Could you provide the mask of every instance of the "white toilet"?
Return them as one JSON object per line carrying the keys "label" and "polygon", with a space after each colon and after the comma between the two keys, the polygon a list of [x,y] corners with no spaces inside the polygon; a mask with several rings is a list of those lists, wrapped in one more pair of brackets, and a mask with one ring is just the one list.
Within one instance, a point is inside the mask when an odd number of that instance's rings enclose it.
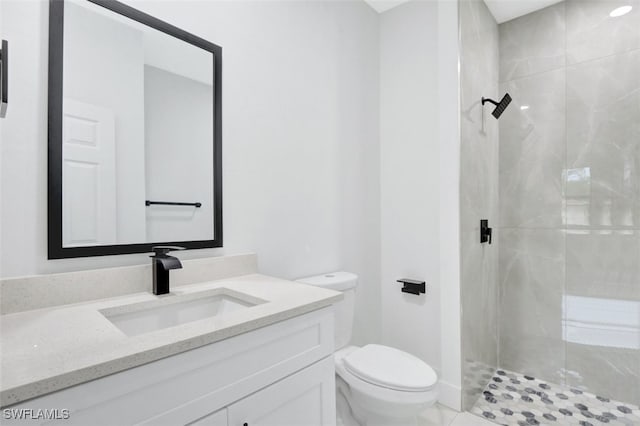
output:
{"label": "white toilet", "polygon": [[430,366],[411,354],[386,346],[371,344],[362,347],[346,346],[351,339],[355,300],[355,291],[358,275],[346,272],[336,272],[300,279],[298,282],[344,292],[344,299],[335,305],[335,345],[336,391],[338,416],[345,426],[359,425],[364,426],[415,426],[417,422],[417,415],[437,400],[437,374]]}

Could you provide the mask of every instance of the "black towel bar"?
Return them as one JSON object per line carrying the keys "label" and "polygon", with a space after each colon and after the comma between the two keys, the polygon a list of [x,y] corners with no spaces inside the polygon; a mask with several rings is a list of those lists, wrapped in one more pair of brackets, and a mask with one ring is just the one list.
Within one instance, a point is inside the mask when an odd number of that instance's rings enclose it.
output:
{"label": "black towel bar", "polygon": [[145,203],[146,206],[155,205],[162,205],[183,206],[193,206],[199,209],[202,205],[202,203],[198,202],[191,203],[187,202],[176,202],[158,201],[154,201],[146,200]]}

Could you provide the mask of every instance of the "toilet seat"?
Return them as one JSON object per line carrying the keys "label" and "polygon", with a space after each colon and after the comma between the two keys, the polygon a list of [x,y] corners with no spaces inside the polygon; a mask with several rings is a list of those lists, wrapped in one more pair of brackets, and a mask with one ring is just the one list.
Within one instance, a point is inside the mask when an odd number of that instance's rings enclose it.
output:
{"label": "toilet seat", "polygon": [[390,404],[402,406],[417,404],[424,404],[437,399],[437,384],[433,384],[428,390],[410,391],[394,389],[371,383],[350,372],[345,365],[345,358],[363,348],[349,346],[338,351],[334,354],[336,371],[337,375],[355,391],[372,399],[386,406]]}
{"label": "toilet seat", "polygon": [[351,352],[343,358],[345,368],[349,373],[370,384],[398,391],[411,392],[422,392],[431,390],[437,384],[437,375],[431,367],[413,355],[391,347],[374,344],[370,344]]}

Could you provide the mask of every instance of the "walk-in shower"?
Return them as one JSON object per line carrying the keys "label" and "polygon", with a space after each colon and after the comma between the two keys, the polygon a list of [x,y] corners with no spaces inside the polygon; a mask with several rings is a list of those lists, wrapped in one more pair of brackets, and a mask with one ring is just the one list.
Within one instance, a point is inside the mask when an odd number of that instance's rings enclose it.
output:
{"label": "walk-in shower", "polygon": [[[529,424],[640,424],[640,205],[640,0],[564,0],[503,23],[498,23],[482,0],[460,0],[461,266],[463,378],[463,408],[500,424],[514,425]],[[484,113],[480,98],[496,93],[508,93],[510,101],[488,101],[497,107],[493,118]],[[488,219],[493,229],[493,245],[478,243],[479,219]]]}

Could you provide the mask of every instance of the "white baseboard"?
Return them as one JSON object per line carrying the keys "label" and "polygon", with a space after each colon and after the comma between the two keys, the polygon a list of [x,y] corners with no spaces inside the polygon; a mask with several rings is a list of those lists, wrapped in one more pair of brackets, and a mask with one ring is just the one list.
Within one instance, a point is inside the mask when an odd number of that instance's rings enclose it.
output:
{"label": "white baseboard", "polygon": [[460,386],[455,386],[449,383],[440,380],[439,385],[439,396],[438,401],[440,404],[459,412],[461,411],[461,397],[462,391]]}

